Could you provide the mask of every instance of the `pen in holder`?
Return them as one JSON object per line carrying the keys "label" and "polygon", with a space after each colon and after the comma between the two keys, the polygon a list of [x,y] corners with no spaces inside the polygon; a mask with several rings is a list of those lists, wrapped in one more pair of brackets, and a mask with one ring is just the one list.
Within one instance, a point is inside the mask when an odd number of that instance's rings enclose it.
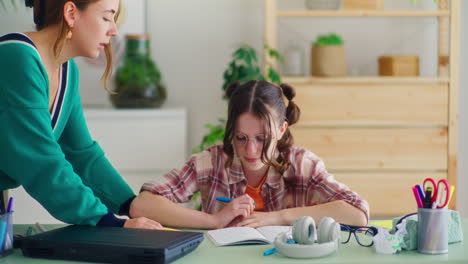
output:
{"label": "pen in holder", "polygon": [[3,214],[0,214],[0,256],[2,257],[12,253],[13,249],[13,228],[12,217],[13,211],[8,212]]}
{"label": "pen in holder", "polygon": [[418,208],[418,252],[426,254],[448,254],[448,227],[449,211],[445,208],[438,209],[424,208]]}

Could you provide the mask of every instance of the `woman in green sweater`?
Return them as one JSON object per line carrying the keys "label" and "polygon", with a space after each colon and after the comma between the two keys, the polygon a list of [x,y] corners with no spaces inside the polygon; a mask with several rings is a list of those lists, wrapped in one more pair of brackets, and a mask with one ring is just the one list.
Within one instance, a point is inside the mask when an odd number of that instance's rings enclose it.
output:
{"label": "woman in green sweater", "polygon": [[79,73],[73,58],[80,56],[95,58],[103,50],[107,57],[107,66],[103,78],[106,86],[111,70],[110,38],[118,34],[115,19],[119,5],[119,0],[27,0],[26,5],[34,8],[34,20],[37,32],[7,34],[0,38],[0,191],[17,187],[22,185],[29,194],[40,203],[56,218],[67,223],[87,225],[110,226],[118,226],[130,228],[162,229],[158,222],[142,217],[126,220],[115,217],[114,214],[128,215],[130,205],[135,196],[133,192],[105,157],[102,150],[89,134],[83,113],[79,92]]}

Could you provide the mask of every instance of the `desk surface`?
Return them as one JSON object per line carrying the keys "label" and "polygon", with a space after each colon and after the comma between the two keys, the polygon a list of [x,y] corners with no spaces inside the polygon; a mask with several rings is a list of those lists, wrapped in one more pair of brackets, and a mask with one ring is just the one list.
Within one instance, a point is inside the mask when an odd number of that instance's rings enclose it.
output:
{"label": "desk surface", "polygon": [[[449,254],[441,255],[430,255],[420,254],[415,251],[404,251],[394,255],[388,255],[376,254],[374,248],[367,248],[359,246],[354,239],[347,244],[341,246],[338,252],[330,256],[316,260],[312,259],[292,259],[276,254],[265,257],[261,254],[266,250],[272,247],[271,245],[256,245],[225,247],[215,247],[211,241],[206,237],[202,244],[193,252],[172,263],[179,264],[189,263],[192,264],[201,263],[205,264],[210,263],[235,264],[258,263],[309,263],[313,262],[328,263],[426,263],[468,263],[468,219],[463,220],[464,238],[463,242],[449,245]],[[85,263],[83,262],[47,260],[23,257],[20,250],[15,250],[13,254],[5,258],[0,258],[0,264],[20,264],[53,263],[57,264],[66,263]],[[14,231],[23,232],[27,225],[16,225]],[[45,227],[51,228],[50,225]]]}

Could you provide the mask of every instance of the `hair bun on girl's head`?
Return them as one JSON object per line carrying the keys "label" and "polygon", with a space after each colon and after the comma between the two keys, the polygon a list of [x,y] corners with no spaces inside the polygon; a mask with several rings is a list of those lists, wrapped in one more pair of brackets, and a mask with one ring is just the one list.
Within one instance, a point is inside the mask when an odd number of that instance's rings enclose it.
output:
{"label": "hair bun on girl's head", "polygon": [[283,93],[289,101],[293,100],[293,99],[296,95],[294,88],[289,85],[285,83],[284,83],[280,85],[281,89],[282,89]]}
{"label": "hair bun on girl's head", "polygon": [[31,7],[31,9],[34,5],[34,0],[25,0],[25,6],[27,7]]}
{"label": "hair bun on girl's head", "polygon": [[236,81],[232,83],[226,88],[225,95],[225,97],[229,99],[231,98],[231,96],[236,89],[241,85],[240,81]]}

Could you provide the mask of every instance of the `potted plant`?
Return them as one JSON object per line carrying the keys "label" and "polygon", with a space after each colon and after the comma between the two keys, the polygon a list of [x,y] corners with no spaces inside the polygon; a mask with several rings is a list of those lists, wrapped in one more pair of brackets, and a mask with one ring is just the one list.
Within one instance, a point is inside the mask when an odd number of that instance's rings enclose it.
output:
{"label": "potted plant", "polygon": [[311,75],[315,76],[330,77],[341,76],[345,76],[347,71],[346,67],[346,63],[344,46],[344,42],[340,36],[334,33],[331,33],[326,35],[319,35],[316,40],[312,45],[311,54]]}
{"label": "potted plant", "polygon": [[220,142],[223,140],[225,132],[225,120],[223,119],[219,119],[217,124],[216,125],[212,124],[206,124],[205,126],[209,131],[202,139],[200,145],[195,148],[192,152],[193,153],[197,153],[203,151],[203,150]]}
{"label": "potted plant", "polygon": [[160,107],[166,98],[166,89],[162,82],[161,74],[157,66],[150,57],[149,46],[149,36],[145,34],[140,35],[126,35],[126,50],[123,63],[117,70],[115,76],[115,92],[110,95],[111,100],[115,107],[120,108],[143,108]]}
{"label": "potted plant", "polygon": [[[229,62],[228,67],[224,72],[223,76],[224,82],[222,87],[223,91],[232,83],[236,81],[244,82],[252,80],[268,80],[279,85],[280,83],[280,76],[271,63],[267,65],[267,69],[266,76],[264,76],[258,62],[256,51],[248,45],[244,44],[233,53],[231,62]],[[281,62],[283,61],[282,56],[275,50],[266,45],[264,48],[266,49],[270,57]]]}

